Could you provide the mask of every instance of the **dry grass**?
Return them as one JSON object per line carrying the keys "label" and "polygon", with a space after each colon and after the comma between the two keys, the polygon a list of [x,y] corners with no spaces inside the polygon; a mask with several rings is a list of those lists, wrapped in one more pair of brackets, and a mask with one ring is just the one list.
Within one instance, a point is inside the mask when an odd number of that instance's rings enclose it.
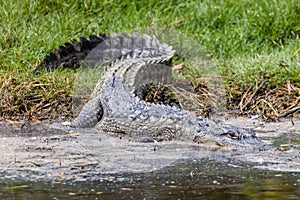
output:
{"label": "dry grass", "polygon": [[[71,108],[71,94],[72,78],[69,76],[63,76],[56,74],[32,78],[28,78],[25,82],[24,78],[16,75],[5,74],[1,75],[0,102],[0,110],[1,114],[0,118],[17,120],[24,119],[28,120],[39,119],[54,119],[58,117],[67,118],[72,117]],[[65,83],[63,86],[56,83],[61,82]]]}
{"label": "dry grass", "polygon": [[230,90],[228,90],[228,101],[229,99],[228,108],[230,110],[235,110],[235,113],[240,114],[254,115],[257,114],[261,115],[265,120],[275,121],[279,118],[288,116],[294,114],[299,114],[300,110],[299,108],[300,104],[300,85],[298,84],[293,85],[289,82],[287,82],[286,86],[278,85],[280,86],[273,87],[267,84],[258,90],[255,90],[260,86],[251,87],[243,93],[231,93],[233,87],[230,87]]}

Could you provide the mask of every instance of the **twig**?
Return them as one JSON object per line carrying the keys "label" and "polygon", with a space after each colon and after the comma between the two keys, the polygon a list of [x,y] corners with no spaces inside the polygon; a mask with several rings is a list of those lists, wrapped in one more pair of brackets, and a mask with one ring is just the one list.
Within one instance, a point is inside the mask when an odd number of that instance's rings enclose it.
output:
{"label": "twig", "polygon": [[246,99],[248,94],[252,87],[249,87],[242,97],[239,104],[239,108],[241,109],[240,111],[242,111],[242,108],[244,100],[245,99]]}
{"label": "twig", "polygon": [[285,112],[278,116],[281,117],[285,117],[298,111],[299,109],[300,111],[300,106],[296,106],[298,107],[295,107]]}
{"label": "twig", "polygon": [[264,99],[261,99],[261,101],[262,101],[268,105],[273,111],[276,116],[277,118],[278,116],[278,114],[274,107],[270,104],[272,103],[270,103]]}
{"label": "twig", "polygon": [[254,97],[257,93],[264,85],[267,81],[265,79],[256,89],[253,93],[249,98],[248,100],[241,109],[242,112],[251,102]]}

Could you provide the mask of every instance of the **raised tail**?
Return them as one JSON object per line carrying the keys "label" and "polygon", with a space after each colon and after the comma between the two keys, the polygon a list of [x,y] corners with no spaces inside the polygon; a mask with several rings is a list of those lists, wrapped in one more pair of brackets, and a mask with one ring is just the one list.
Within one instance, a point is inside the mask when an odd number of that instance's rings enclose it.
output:
{"label": "raised tail", "polygon": [[80,41],[75,40],[77,39],[72,40],[72,43],[68,42],[63,45],[59,46],[59,48],[53,50],[50,54],[45,57],[39,65],[35,68],[34,72],[37,73],[41,70],[45,69],[47,71],[52,71],[57,68],[61,66],[64,68],[77,68],[79,67],[81,63],[92,50],[102,42],[108,38],[108,37],[105,33],[100,33],[99,36],[95,35],[91,35],[90,34],[89,39],[83,38],[85,37],[80,37]]}
{"label": "raised tail", "polygon": [[[111,34],[109,38],[92,50],[83,62],[83,67],[90,68],[95,68],[105,66],[102,76],[97,85],[92,95],[94,97],[98,95],[101,90],[102,85],[105,80],[115,74],[125,77],[126,84],[130,87],[136,88],[137,76],[144,77],[149,76],[149,71],[157,70],[157,73],[151,73],[154,74],[158,74],[164,69],[160,69],[161,66],[166,65],[170,65],[173,56],[175,52],[172,47],[164,43],[160,43],[155,37],[150,37],[149,35],[133,34],[122,33],[120,34]],[[165,69],[166,73],[169,77],[172,76],[171,69]],[[158,78],[150,77],[154,80],[162,80],[161,75]],[[151,67],[157,65],[160,67]],[[147,70],[147,68],[151,68],[151,70]]]}
{"label": "raised tail", "polygon": [[125,60],[139,60],[144,59],[147,61],[154,58],[163,62],[167,61],[173,56],[175,52],[172,47],[166,44],[159,42],[155,37],[151,37],[145,34],[143,35],[137,33],[133,34],[121,33],[122,34],[111,33],[110,37],[106,40],[93,49],[86,58],[83,63],[87,67],[95,67],[99,65],[102,65],[114,63],[121,62]]}

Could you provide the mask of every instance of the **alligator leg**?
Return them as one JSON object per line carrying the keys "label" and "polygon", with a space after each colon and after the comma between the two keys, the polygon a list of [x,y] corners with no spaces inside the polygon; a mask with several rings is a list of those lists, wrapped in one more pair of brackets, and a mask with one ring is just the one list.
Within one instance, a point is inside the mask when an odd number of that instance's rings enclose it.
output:
{"label": "alligator leg", "polygon": [[103,115],[103,108],[101,103],[100,98],[94,98],[90,100],[84,105],[84,106],[77,117],[71,122],[71,126],[85,128],[90,127],[94,127],[101,119]]}

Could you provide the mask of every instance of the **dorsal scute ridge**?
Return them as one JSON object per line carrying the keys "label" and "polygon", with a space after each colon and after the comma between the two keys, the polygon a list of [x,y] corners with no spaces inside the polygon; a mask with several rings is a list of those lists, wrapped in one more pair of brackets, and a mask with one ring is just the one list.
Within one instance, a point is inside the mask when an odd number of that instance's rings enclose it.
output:
{"label": "dorsal scute ridge", "polygon": [[92,50],[83,63],[84,67],[95,67],[107,64],[110,64],[117,60],[130,59],[130,57],[135,58],[149,57],[149,58],[158,56],[162,56],[168,58],[172,57],[175,52],[172,47],[164,43],[160,43],[155,37],[151,37],[145,34],[141,35],[137,33],[130,35],[126,33],[116,34],[117,33],[112,33],[109,38],[104,41]]}
{"label": "dorsal scute ridge", "polygon": [[[103,82],[114,74],[117,74],[124,77],[126,72],[130,71],[130,73],[127,73],[127,77],[131,76],[136,77],[139,68],[144,65],[151,64],[165,63],[171,59],[175,53],[172,47],[166,44],[160,42],[155,38],[148,35],[142,35],[135,33],[131,35],[126,33],[122,33],[118,35],[112,34],[111,37],[106,40],[96,47],[90,54],[87,58],[85,62],[89,62],[89,58],[92,58],[92,60],[98,62],[97,66],[109,65],[110,67],[106,68],[103,73],[101,78],[92,94],[93,97],[99,95]],[[146,77],[148,74],[138,74]]]}

